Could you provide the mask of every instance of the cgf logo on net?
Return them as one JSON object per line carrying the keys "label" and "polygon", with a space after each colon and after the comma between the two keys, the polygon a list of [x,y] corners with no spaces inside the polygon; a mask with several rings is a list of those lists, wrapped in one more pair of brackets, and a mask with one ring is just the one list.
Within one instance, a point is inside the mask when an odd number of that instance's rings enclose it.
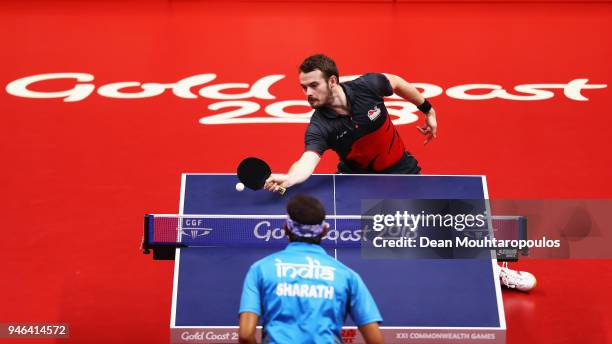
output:
{"label": "cgf logo on net", "polygon": [[[247,83],[211,83],[217,78],[217,74],[200,74],[184,78],[174,83],[140,82],[136,81],[118,82],[98,86],[93,83],[95,75],[84,73],[52,73],[28,76],[10,82],[6,87],[6,92],[17,97],[47,99],[61,99],[65,102],[77,102],[86,99],[96,91],[102,97],[118,99],[139,99],[159,96],[169,89],[177,97],[184,99],[193,99],[202,98],[217,101],[207,106],[209,110],[221,112],[204,116],[198,122],[204,125],[258,123],[308,123],[313,111],[306,100],[279,100],[265,106],[264,111],[268,116],[264,117],[245,117],[258,113],[262,106],[262,101],[277,100],[270,92],[270,87],[286,76],[277,74],[262,77],[251,85]],[[515,94],[496,84],[466,84],[450,87],[445,90],[439,86],[427,83],[411,83],[421,91],[424,97],[431,98],[445,94],[450,98],[473,101],[478,100],[501,99],[519,101],[533,101],[549,99],[555,97],[553,90],[563,90],[564,97],[576,101],[589,101],[581,92],[585,90],[606,88],[607,84],[589,84],[587,79],[581,78],[572,80],[567,83],[554,83],[522,84],[514,87]],[[393,122],[397,125],[412,123],[418,120],[417,109],[414,105],[393,94],[384,101],[388,111],[394,117]],[[47,80],[73,79],[75,84],[72,88],[60,91],[36,91],[29,88],[34,84],[40,87]],[[301,112],[287,112],[290,107],[300,107],[306,110]],[[356,79],[358,75],[340,77],[341,82]],[[139,88],[139,92],[125,90]],[[196,94],[191,90],[200,87]]]}

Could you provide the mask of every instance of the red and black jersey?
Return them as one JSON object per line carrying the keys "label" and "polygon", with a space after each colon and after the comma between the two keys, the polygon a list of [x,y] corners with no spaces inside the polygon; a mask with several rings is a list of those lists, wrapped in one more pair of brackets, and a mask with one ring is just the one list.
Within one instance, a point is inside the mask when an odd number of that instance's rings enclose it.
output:
{"label": "red and black jersey", "polygon": [[340,115],[329,108],[323,108],[315,110],[305,134],[305,149],[322,155],[327,149],[332,149],[337,153],[343,163],[353,169],[374,172],[381,172],[390,168],[401,160],[405,154],[405,147],[384,105],[383,98],[394,94],[386,75],[373,73],[364,75],[354,80],[340,84],[346,95],[350,110],[350,115]]}

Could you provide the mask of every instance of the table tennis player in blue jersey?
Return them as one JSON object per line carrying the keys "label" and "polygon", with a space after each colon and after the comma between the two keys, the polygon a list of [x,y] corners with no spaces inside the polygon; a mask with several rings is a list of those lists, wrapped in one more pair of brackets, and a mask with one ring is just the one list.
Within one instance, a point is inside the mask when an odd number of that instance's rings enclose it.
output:
{"label": "table tennis player in blue jersey", "polygon": [[348,82],[340,83],[338,69],[332,59],[322,54],[318,54],[306,58],[300,67],[299,79],[310,106],[315,109],[305,134],[305,150],[301,157],[293,164],[287,174],[273,174],[266,182],[265,189],[276,192],[282,187],[287,188],[304,181],[312,175],[324,152],[330,148],[339,156],[338,173],[419,174],[421,170],[416,159],[406,150],[402,140],[392,122],[384,103],[384,98],[395,94],[417,106],[419,110],[425,114],[425,125],[417,128],[425,137],[425,144],[437,136],[436,112],[415,87],[400,77],[395,75],[370,73]]}
{"label": "table tennis player in blue jersey", "polygon": [[290,199],[287,204],[288,219],[284,228],[290,242],[285,249],[261,259],[253,264],[245,277],[239,310],[240,316],[239,343],[256,343],[255,333],[257,324],[260,319],[263,328],[262,343],[322,343],[326,344],[342,343],[341,330],[348,312],[367,343],[383,343],[383,338],[378,325],[383,319],[368,289],[358,274],[326,253],[320,244],[328,229],[323,205],[315,198],[300,194]]}

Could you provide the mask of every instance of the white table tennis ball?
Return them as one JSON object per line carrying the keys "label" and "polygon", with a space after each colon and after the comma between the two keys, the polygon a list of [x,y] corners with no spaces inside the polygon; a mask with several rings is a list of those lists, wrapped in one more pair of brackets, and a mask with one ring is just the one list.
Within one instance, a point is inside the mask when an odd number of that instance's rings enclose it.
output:
{"label": "white table tennis ball", "polygon": [[239,182],[240,183],[237,183],[235,187],[237,191],[241,192],[242,191],[243,191],[245,187],[244,184]]}

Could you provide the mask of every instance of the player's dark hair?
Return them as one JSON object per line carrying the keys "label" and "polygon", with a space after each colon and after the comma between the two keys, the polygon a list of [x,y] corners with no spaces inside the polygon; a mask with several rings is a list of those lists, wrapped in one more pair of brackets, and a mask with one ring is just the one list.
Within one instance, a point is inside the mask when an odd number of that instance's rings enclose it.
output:
{"label": "player's dark hair", "polygon": [[[311,225],[316,224],[320,224],[324,221],[326,214],[325,208],[317,198],[303,194],[297,194],[289,200],[286,206],[287,213],[292,220],[298,223]],[[325,234],[322,234],[316,237],[301,237],[288,232],[287,234],[291,242],[305,242],[309,243],[320,244],[322,238]]]}
{"label": "player's dark hair", "polygon": [[323,74],[324,80],[328,81],[331,76],[336,76],[337,80],[339,80],[339,74],[338,69],[334,61],[329,57],[325,55],[321,54],[316,54],[306,58],[302,63],[298,69],[303,73],[307,73],[311,72],[315,70],[320,70]]}
{"label": "player's dark hair", "polygon": [[311,196],[303,194],[297,194],[290,199],[287,204],[286,207],[287,212],[291,219],[301,224],[313,225],[322,223],[326,217],[326,212],[323,206],[319,200]]}

